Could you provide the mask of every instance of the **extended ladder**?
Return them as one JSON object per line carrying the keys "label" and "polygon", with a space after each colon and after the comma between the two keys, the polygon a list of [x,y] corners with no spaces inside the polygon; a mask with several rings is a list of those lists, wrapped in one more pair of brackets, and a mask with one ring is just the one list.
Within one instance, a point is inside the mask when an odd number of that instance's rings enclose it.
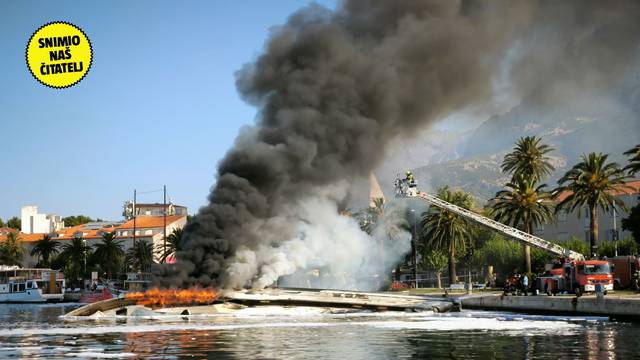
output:
{"label": "extended ladder", "polygon": [[511,238],[529,245],[545,250],[558,256],[568,257],[577,260],[585,259],[583,255],[527,233],[476,213],[450,203],[421,191],[418,191],[414,194],[410,192],[401,193],[400,196],[405,197],[416,197],[442,209],[452,212],[495,230]]}

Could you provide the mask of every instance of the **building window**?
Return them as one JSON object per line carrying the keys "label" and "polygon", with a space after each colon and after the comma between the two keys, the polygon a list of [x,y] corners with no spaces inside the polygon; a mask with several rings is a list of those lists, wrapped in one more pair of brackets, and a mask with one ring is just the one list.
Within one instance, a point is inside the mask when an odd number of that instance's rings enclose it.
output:
{"label": "building window", "polygon": [[585,226],[589,226],[590,224],[590,212],[588,207],[585,207],[584,211],[583,209],[584,215],[584,224]]}
{"label": "building window", "polygon": [[566,222],[567,220],[567,210],[561,210],[557,215],[557,221],[560,222]]}
{"label": "building window", "polygon": [[585,240],[588,244],[590,241],[590,232],[589,230],[585,230]]}

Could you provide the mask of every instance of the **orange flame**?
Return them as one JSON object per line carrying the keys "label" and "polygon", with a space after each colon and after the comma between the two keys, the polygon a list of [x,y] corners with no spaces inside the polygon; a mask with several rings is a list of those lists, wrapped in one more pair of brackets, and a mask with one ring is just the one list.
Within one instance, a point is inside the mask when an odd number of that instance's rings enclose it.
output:
{"label": "orange flame", "polygon": [[177,290],[175,289],[159,289],[155,288],[142,292],[130,293],[126,295],[125,299],[137,301],[135,304],[153,308],[182,305],[203,304],[207,304],[211,303],[217,299],[219,295],[214,289],[203,289],[197,288]]}

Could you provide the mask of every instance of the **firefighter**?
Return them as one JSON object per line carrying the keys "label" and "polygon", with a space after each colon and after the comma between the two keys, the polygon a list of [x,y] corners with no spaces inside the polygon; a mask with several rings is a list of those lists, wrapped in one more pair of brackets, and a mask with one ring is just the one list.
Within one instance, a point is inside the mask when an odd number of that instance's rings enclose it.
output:
{"label": "firefighter", "polygon": [[414,182],[414,177],[411,171],[409,170],[407,170],[406,173],[406,180],[408,184],[410,184]]}

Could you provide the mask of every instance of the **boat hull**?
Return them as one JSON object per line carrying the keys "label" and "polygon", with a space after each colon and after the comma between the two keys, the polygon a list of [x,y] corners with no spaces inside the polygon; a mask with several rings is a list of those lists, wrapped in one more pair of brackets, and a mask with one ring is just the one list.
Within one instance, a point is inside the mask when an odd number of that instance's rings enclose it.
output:
{"label": "boat hull", "polygon": [[23,292],[9,293],[0,293],[0,303],[43,303],[48,300],[37,290],[28,290]]}

